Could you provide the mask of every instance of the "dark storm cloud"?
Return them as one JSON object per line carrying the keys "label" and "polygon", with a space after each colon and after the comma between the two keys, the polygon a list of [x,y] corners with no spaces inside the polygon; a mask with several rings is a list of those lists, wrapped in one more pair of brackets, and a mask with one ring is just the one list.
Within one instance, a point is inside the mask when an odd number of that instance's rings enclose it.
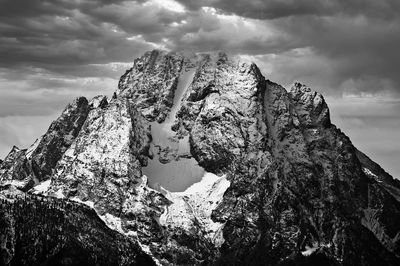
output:
{"label": "dark storm cloud", "polygon": [[135,1],[93,1],[89,0],[79,1],[48,1],[28,0],[24,1],[14,0],[8,0],[0,2],[0,53],[2,57],[0,65],[4,66],[17,65],[33,65],[53,70],[53,65],[84,65],[90,63],[106,63],[112,61],[130,61],[141,53],[154,47],[146,42],[146,38],[140,41],[126,39],[134,35],[151,35],[165,31],[165,26],[181,18],[174,13],[162,8],[147,6]]}
{"label": "dark storm cloud", "polygon": [[75,9],[88,9],[110,4],[117,4],[124,1],[120,0],[87,0],[83,1],[73,0],[2,0],[0,3],[0,17],[14,18],[16,17],[21,18],[36,17],[46,15],[67,15],[71,11]]}
{"label": "dark storm cloud", "polygon": [[65,14],[66,11],[62,5],[62,1],[53,1],[31,0],[4,0],[0,2],[0,15],[2,18],[27,17],[35,17],[39,15],[46,15],[44,14],[54,15]]}
{"label": "dark storm cloud", "polygon": [[122,30],[127,33],[134,34],[146,34],[150,35],[156,33],[164,32],[171,23],[184,19],[187,15],[169,11],[169,10],[161,8],[154,8],[127,1],[120,4],[113,4],[86,10],[87,14],[98,21],[108,22],[118,26]]}
{"label": "dark storm cloud", "polygon": [[327,57],[335,68],[336,83],[332,84],[332,87],[338,87],[341,82],[351,79],[359,83],[360,90],[371,92],[381,89],[385,90],[391,87],[395,90],[400,89],[400,77],[398,74],[398,69],[400,65],[400,54],[397,49],[400,45],[400,20],[394,19],[390,21],[375,19],[371,19],[363,16],[353,17],[340,16],[334,17],[314,17],[287,18],[276,21],[277,25],[295,39],[301,46],[308,47],[312,47],[316,53]]}
{"label": "dark storm cloud", "polygon": [[[140,44],[135,47],[125,38],[127,34],[113,31],[113,26],[103,23],[97,23],[86,15],[77,12],[71,17],[52,17],[46,16],[33,19],[17,20],[12,23],[12,26],[8,25],[0,24],[1,39],[0,50],[2,57],[1,64],[5,65],[14,64],[29,63],[50,64],[55,63],[59,65],[68,64],[83,64],[91,62],[107,62],[114,58],[128,60],[126,53],[135,52]],[[125,52],[125,56],[120,55]]]}
{"label": "dark storm cloud", "polygon": [[240,16],[258,19],[272,19],[293,16],[312,15],[323,16],[328,15],[330,16],[343,14],[352,15],[364,15],[383,18],[390,18],[397,17],[400,4],[398,0],[383,0],[379,1],[373,0],[322,0],[318,1],[312,0],[243,0],[236,1],[226,0],[177,0],[182,4],[193,10],[196,10],[204,6],[208,6],[220,9],[223,12],[236,14]]}

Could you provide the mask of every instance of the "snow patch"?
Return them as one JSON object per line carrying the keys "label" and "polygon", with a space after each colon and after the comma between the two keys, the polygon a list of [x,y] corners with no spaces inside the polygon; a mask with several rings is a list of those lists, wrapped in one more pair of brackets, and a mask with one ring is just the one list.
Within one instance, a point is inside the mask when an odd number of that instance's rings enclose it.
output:
{"label": "snow patch", "polygon": [[24,180],[7,180],[1,185],[11,185],[17,188],[22,188],[28,183]]}
{"label": "snow patch", "polygon": [[42,138],[41,136],[40,138],[36,139],[36,141],[26,150],[25,155],[27,159],[30,159],[33,153],[37,148]]}
{"label": "snow patch", "polygon": [[84,204],[91,208],[94,208],[94,202],[92,201],[83,201],[77,197],[73,197],[72,199],[71,197],[71,200],[76,202]]}
{"label": "snow patch", "polygon": [[168,199],[174,203],[166,207],[164,212],[161,216],[159,221],[161,225],[176,228],[180,228],[189,232],[194,227],[198,225],[204,232],[207,238],[218,247],[222,245],[224,241],[222,231],[224,224],[222,223],[212,221],[211,216],[213,210],[219,205],[223,198],[224,193],[230,185],[230,183],[224,175],[220,177],[212,173],[206,172],[200,182],[194,184],[182,192],[170,192],[162,188],[163,192]]}
{"label": "snow patch", "polygon": [[303,251],[300,253],[304,256],[309,256],[315,252],[319,247],[318,244],[315,243],[314,245],[310,247],[311,246],[306,246],[304,251]]}
{"label": "snow patch", "polygon": [[304,251],[303,251],[300,253],[304,256],[309,256],[319,249],[319,248],[326,247],[324,248],[329,248],[331,247],[331,243],[325,244],[327,243],[322,243],[314,242],[312,246],[306,246]]}
{"label": "snow patch", "polygon": [[364,173],[368,175],[369,176],[371,176],[375,178],[379,177],[376,175],[371,171],[367,168],[363,167],[362,169]]}
{"label": "snow patch", "polygon": [[375,174],[373,172],[367,168],[363,167],[362,169],[365,174],[369,177],[372,178],[376,181],[380,183],[384,182]]}
{"label": "snow patch", "polygon": [[47,192],[51,184],[51,179],[44,181],[40,183],[32,188],[32,193],[35,194],[43,194]]}
{"label": "snow patch", "polygon": [[124,230],[122,228],[122,223],[120,218],[118,217],[113,216],[112,214],[106,213],[105,215],[99,216],[106,224],[108,227],[116,231],[117,231],[122,234],[125,234]]}
{"label": "snow patch", "polygon": [[55,197],[60,199],[64,199],[65,197],[63,193],[63,189],[61,188],[57,190],[58,191],[54,193],[54,195]]}
{"label": "snow patch", "polygon": [[[163,264],[155,257],[154,256],[151,251],[149,246],[142,243],[141,242],[137,236],[137,233],[132,231],[130,231],[127,233],[124,234],[131,237],[134,237],[137,241],[138,244],[142,250],[144,252],[151,257],[157,266],[162,266]],[[154,242],[153,242],[152,244],[158,244]]]}
{"label": "snow patch", "polygon": [[98,95],[94,97],[89,101],[89,105],[91,105],[93,109],[95,109],[99,107],[103,100],[106,100],[107,102],[107,97],[103,95]]}

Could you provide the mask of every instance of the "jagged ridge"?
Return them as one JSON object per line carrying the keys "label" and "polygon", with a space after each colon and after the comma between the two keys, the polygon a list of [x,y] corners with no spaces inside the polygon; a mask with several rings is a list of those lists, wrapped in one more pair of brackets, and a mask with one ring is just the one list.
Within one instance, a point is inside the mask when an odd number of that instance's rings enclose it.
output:
{"label": "jagged ridge", "polygon": [[[102,96],[89,101],[81,98],[68,107],[39,142],[27,151],[13,150],[0,166],[1,182],[16,184],[26,191],[39,182],[51,178],[46,189],[34,187],[31,191],[82,202],[94,208],[107,224],[129,238],[134,239],[160,264],[269,265],[298,263],[303,265],[321,263],[332,265],[397,265],[399,261],[400,226],[396,222],[400,216],[400,184],[353,146],[349,138],[331,124],[328,108],[323,96],[296,82],[289,92],[279,85],[265,79],[256,65],[229,58],[223,53],[187,55],[155,50],[135,60],[133,67],[122,76],[113,98],[108,101]],[[171,143],[190,145],[190,153],[184,156],[194,159],[208,172],[219,175],[203,189],[172,195],[162,189],[156,190],[147,186],[147,177],[142,175],[142,168],[157,158],[168,164],[182,159],[178,148],[154,146],[152,128],[165,121],[174,103],[179,105],[171,127]],[[174,101],[180,78],[187,69],[195,72],[179,103]],[[209,230],[210,223],[200,214],[205,210],[211,213],[212,222],[220,227]],[[180,215],[174,206],[200,204],[194,208],[185,208]],[[204,201],[217,194],[224,196],[215,204]],[[181,217],[189,222],[174,221],[173,217]],[[51,148],[55,142],[61,149]],[[14,181],[23,180],[23,185]]]}

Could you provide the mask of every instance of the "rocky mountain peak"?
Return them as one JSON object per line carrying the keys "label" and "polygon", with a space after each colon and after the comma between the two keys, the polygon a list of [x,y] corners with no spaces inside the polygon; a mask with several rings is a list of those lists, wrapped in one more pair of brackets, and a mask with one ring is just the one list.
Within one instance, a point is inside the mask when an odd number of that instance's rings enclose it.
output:
{"label": "rocky mountain peak", "polygon": [[290,92],[292,98],[301,108],[301,113],[305,116],[304,118],[311,127],[313,125],[316,126],[320,125],[328,127],[331,124],[330,119],[329,109],[323,97],[320,93],[313,91],[305,85],[299,83],[295,83],[291,89]]}
{"label": "rocky mountain peak", "polygon": [[95,109],[100,108],[102,109],[106,107],[108,104],[109,103],[107,97],[103,95],[99,95],[94,97],[89,101],[89,105],[91,109]]}
{"label": "rocky mountain peak", "polygon": [[[289,91],[264,77],[255,64],[232,58],[221,52],[193,54],[153,50],[134,60],[133,66],[122,76],[113,97],[97,96],[90,100],[80,97],[67,107],[44,135],[27,150],[13,150],[0,166],[1,197],[9,199],[12,186],[28,192],[24,202],[7,200],[2,207],[7,216],[7,239],[14,243],[13,217],[24,217],[24,213],[8,212],[16,204],[40,206],[43,210],[61,204],[54,216],[70,211],[74,221],[65,230],[73,230],[87,221],[102,234],[93,236],[102,251],[105,244],[102,237],[118,248],[111,250],[120,265],[129,265],[133,258],[120,253],[121,249],[161,265],[320,265],[375,265],[379,264],[398,265],[400,258],[400,226],[395,222],[400,216],[400,184],[351,144],[351,140],[331,123],[328,107],[322,95],[302,84],[296,82]],[[71,233],[71,239],[63,241],[59,250],[65,250],[73,243],[79,243],[84,254],[97,254],[86,241]],[[8,259],[19,256],[20,239],[18,244],[7,250]],[[39,219],[32,226],[48,226]],[[56,254],[61,260],[67,256],[64,251]],[[102,255],[99,264],[107,265],[108,261]],[[44,262],[37,256],[36,264]],[[113,230],[110,234],[103,223]]]}

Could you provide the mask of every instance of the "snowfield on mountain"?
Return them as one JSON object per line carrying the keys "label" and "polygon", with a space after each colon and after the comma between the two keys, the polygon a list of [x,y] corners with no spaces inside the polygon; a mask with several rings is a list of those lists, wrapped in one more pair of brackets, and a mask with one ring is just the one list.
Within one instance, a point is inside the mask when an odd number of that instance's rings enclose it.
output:
{"label": "snowfield on mountain", "polygon": [[113,97],[99,96],[92,99],[78,98],[70,103],[44,134],[28,149],[13,148],[0,165],[0,265],[395,265],[400,265],[400,183],[355,147],[347,136],[331,122],[328,106],[321,94],[298,82],[288,90],[264,77],[256,64],[229,57],[223,52],[191,54],[153,50],[134,60],[133,66],[123,74]]}

